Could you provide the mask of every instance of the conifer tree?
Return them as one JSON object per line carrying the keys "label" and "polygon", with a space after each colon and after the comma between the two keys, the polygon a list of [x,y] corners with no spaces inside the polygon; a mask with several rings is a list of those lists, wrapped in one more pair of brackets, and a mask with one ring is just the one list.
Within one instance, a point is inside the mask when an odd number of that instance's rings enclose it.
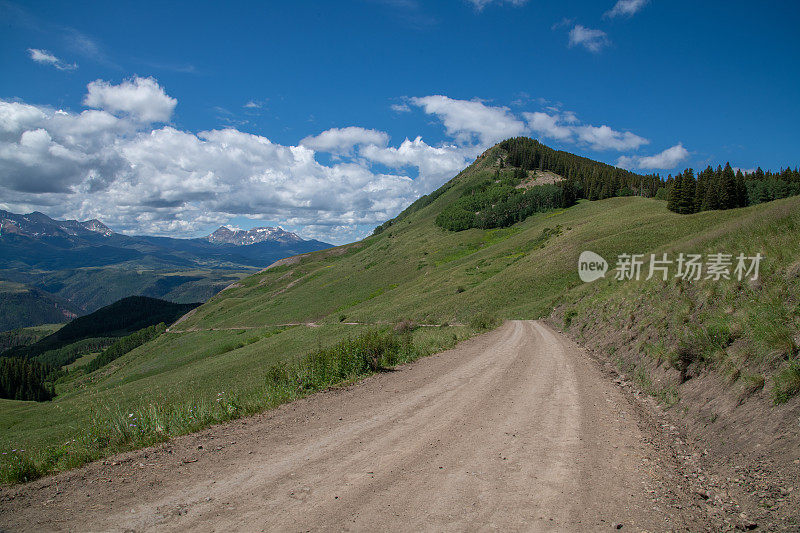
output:
{"label": "conifer tree", "polygon": [[735,183],[736,181],[737,207],[744,207],[748,205],[748,196],[747,189],[744,176],[740,169],[736,171]]}
{"label": "conifer tree", "polygon": [[675,177],[670,179],[671,183],[668,194],[667,204],[667,208],[671,211],[678,212],[678,199],[680,196],[680,187],[682,176],[682,174],[677,174]]}
{"label": "conifer tree", "polygon": [[684,171],[680,187],[678,201],[678,213],[687,214],[695,212],[694,203],[696,183],[693,171],[690,167]]}

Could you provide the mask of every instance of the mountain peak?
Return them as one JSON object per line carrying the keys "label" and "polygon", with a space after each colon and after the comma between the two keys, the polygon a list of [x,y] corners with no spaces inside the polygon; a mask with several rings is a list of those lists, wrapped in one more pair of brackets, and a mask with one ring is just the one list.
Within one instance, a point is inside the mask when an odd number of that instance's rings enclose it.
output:
{"label": "mountain peak", "polygon": [[226,226],[222,226],[204,239],[214,244],[230,244],[242,246],[264,242],[272,242],[284,244],[299,242],[304,240],[294,233],[287,231],[280,227],[259,227],[247,230],[232,229]]}
{"label": "mountain peak", "polygon": [[91,219],[91,220],[80,222],[80,225],[86,229],[94,232],[99,233],[105,236],[109,236],[113,234],[113,231],[100,221],[96,219]]}

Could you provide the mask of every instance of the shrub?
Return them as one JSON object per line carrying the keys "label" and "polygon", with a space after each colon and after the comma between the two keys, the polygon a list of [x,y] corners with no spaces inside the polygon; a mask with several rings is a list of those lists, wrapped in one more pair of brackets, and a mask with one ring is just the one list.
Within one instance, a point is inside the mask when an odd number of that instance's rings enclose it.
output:
{"label": "shrub", "polygon": [[393,331],[370,330],[354,338],[345,339],[327,348],[321,348],[310,353],[301,359],[294,370],[269,371],[268,375],[274,380],[273,372],[277,372],[283,383],[287,380],[283,377],[286,372],[295,375],[296,388],[305,391],[319,390],[343,381],[376,372],[413,358],[415,351],[409,335],[401,336]]}
{"label": "shrub", "polygon": [[498,325],[499,319],[493,314],[485,311],[474,314],[469,321],[469,326],[477,330],[488,330],[492,329]]}
{"label": "shrub", "polygon": [[0,471],[0,481],[9,484],[24,483],[32,481],[44,475],[30,457],[23,453],[12,452],[11,456],[5,463]]}
{"label": "shrub", "polygon": [[755,394],[754,393],[763,389],[765,382],[764,376],[757,374],[754,375],[749,375],[745,376],[744,381],[743,390],[745,395]]}
{"label": "shrub", "polygon": [[403,320],[397,324],[394,329],[396,333],[402,334],[409,333],[414,330],[417,326],[413,321],[407,320]]}
{"label": "shrub", "polygon": [[723,349],[729,346],[735,339],[735,337],[726,323],[711,323],[706,328],[706,334],[709,342],[714,348]]}
{"label": "shrub", "polygon": [[571,326],[572,322],[572,321],[578,314],[577,310],[573,309],[570,309],[565,312],[564,319],[564,328],[567,329]]}
{"label": "shrub", "polygon": [[438,226],[451,231],[460,231],[472,228],[488,229],[492,228],[507,227],[525,219],[534,213],[571,205],[571,200],[566,200],[563,187],[555,185],[545,185],[535,186],[526,190],[513,187],[520,179],[498,181],[487,180],[467,188],[459,199],[446,207],[440,212],[435,221]]}

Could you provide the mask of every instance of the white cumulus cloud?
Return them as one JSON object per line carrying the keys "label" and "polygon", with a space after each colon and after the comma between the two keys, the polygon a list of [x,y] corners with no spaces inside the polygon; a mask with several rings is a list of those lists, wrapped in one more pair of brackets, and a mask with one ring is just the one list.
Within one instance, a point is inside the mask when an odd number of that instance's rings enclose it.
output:
{"label": "white cumulus cloud", "polygon": [[621,151],[638,149],[641,145],[648,144],[648,140],[630,132],[619,132],[605,125],[599,126],[584,125],[574,128],[577,132],[579,141],[586,143],[594,150],[600,151],[605,150],[614,150]]}
{"label": "white cumulus cloud", "polygon": [[389,138],[387,133],[371,129],[367,129],[359,127],[347,127],[343,128],[333,128],[325,131],[315,136],[308,136],[300,141],[301,145],[317,151],[326,152],[337,154],[347,153],[351,153],[354,147],[360,145],[373,145],[384,146],[388,144]]}
{"label": "white cumulus cloud", "polygon": [[617,131],[606,125],[596,126],[588,124],[581,124],[575,113],[568,111],[560,112],[554,108],[550,114],[544,112],[522,113],[529,125],[531,132],[545,139],[552,139],[585,145],[596,151],[614,150],[618,151],[635,150],[641,146],[650,143],[647,139],[628,131]]}
{"label": "white cumulus cloud", "polygon": [[[85,104],[97,108],[75,113],[17,102],[0,101],[0,207],[19,212],[42,210],[55,217],[99,218],[118,231],[193,237],[211,225],[222,224],[238,216],[277,222],[306,236],[334,242],[353,241],[394,215],[421,194],[435,188],[466,165],[470,149],[453,145],[433,147],[418,138],[390,148],[386,132],[354,127],[329,130],[293,146],[279,145],[262,136],[227,128],[194,133],[169,126],[153,127],[152,122],[168,120],[176,103],[153,79],[134,78],[117,85],[102,81],[89,83]],[[321,150],[354,152],[331,164],[317,162],[316,153]],[[406,169],[415,169],[416,178],[407,175]]]}
{"label": "white cumulus cloud", "polygon": [[448,134],[454,137],[458,142],[467,143],[477,138],[482,145],[488,146],[506,138],[521,135],[525,130],[525,124],[506,107],[487,106],[483,102],[452,99],[442,95],[432,95],[430,96],[410,98],[410,103],[423,109],[426,113],[435,115],[441,119]]}
{"label": "white cumulus cloud", "polygon": [[421,194],[429,192],[449,179],[461,170],[485,148],[481,146],[466,145],[468,146],[448,145],[434,147],[427,144],[418,136],[412,141],[406,138],[399,147],[381,147],[374,145],[365,146],[360,149],[359,155],[369,161],[379,163],[391,168],[398,169],[409,167],[415,167],[418,172],[418,177],[415,181],[415,189]]}
{"label": "white cumulus cloud", "polygon": [[116,85],[100,80],[96,80],[88,85],[88,92],[83,102],[85,106],[101,109],[114,113],[125,113],[138,120],[148,123],[169,121],[177,102],[175,98],[169,97],[154,78],[141,78],[137,76]]}
{"label": "white cumulus cloud", "polygon": [[550,138],[560,140],[572,140],[574,133],[573,129],[563,122],[562,117],[557,114],[552,115],[542,112],[534,112],[530,113],[523,113],[532,131],[544,138]]}
{"label": "white cumulus cloud", "polygon": [[672,169],[685,161],[689,156],[689,152],[683,146],[681,142],[659,153],[649,156],[622,156],[616,161],[617,166],[628,169],[651,170],[667,170]]}

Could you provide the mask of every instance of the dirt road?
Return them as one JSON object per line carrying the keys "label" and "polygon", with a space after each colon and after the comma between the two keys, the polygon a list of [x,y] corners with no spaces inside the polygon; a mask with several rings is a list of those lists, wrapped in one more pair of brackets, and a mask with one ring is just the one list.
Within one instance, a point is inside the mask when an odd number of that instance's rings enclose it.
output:
{"label": "dirt road", "polygon": [[625,531],[691,529],[704,527],[674,500],[678,488],[667,456],[651,443],[632,403],[577,346],[539,322],[514,321],[450,350],[344,389],[321,393],[254,418],[231,423],[175,440],[166,445],[118,457],[4,492],[0,496],[0,528],[11,530],[136,530],[248,531],[367,530],[482,530],[587,531],[610,530],[621,524]]}

